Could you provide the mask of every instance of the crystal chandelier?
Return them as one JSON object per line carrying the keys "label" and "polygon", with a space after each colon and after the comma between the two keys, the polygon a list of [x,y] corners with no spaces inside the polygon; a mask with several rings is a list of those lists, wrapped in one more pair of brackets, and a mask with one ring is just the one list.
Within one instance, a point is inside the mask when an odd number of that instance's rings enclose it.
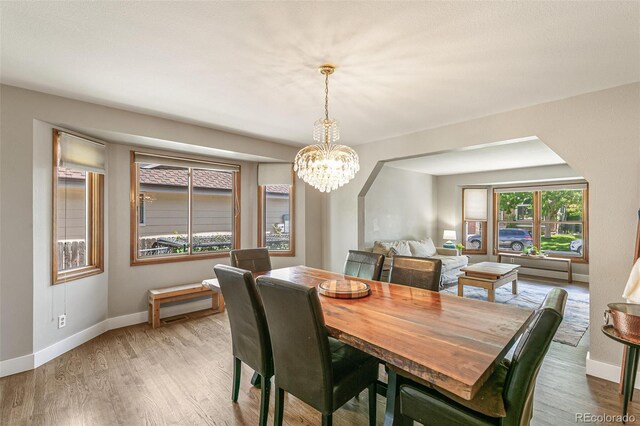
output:
{"label": "crystal chandelier", "polygon": [[314,130],[313,137],[317,144],[307,146],[298,152],[294,161],[294,169],[302,180],[322,192],[329,192],[342,186],[351,180],[359,170],[359,161],[356,152],[348,146],[336,144],[340,137],[338,123],[335,119],[329,118],[328,107],[328,77],[336,70],[334,65],[323,65],[318,69],[325,77],[325,117],[314,122]]}

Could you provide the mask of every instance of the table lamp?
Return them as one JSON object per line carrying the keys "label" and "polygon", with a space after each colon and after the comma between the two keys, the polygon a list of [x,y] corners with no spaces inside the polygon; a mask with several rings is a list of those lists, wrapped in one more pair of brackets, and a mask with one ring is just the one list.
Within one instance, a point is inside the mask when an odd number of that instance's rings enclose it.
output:
{"label": "table lamp", "polygon": [[454,230],[444,230],[443,235],[443,240],[447,240],[443,245],[444,248],[448,248],[455,249],[455,243],[451,240],[456,240],[457,238],[456,231]]}

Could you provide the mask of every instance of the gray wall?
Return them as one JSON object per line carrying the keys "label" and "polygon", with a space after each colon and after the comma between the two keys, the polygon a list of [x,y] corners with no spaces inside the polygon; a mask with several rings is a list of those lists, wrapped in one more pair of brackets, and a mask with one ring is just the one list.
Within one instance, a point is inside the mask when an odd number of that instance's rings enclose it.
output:
{"label": "gray wall", "polygon": [[[637,122],[640,115],[640,82],[458,123],[357,146],[361,169],[354,180],[331,194],[328,200],[323,258],[327,269],[341,270],[345,251],[357,245],[364,245],[364,238],[359,242],[359,226],[365,226],[358,219],[358,195],[379,161],[388,160],[533,136],[537,136],[568,163],[570,167],[585,178],[590,183],[590,316],[592,324],[600,324],[603,310],[609,302],[622,301],[621,295],[632,265],[638,205],[640,205],[640,127]],[[620,365],[620,349],[600,333],[591,333],[590,355],[593,360]]]}
{"label": "gray wall", "polygon": [[[569,166],[565,165],[556,165],[475,173],[441,176],[437,176],[437,216],[438,220],[437,243],[442,243],[441,235],[445,229],[453,229],[457,231],[458,241],[462,241],[462,186],[484,186],[489,188],[488,210],[489,214],[487,240],[487,255],[471,255],[472,261],[477,262],[497,259],[491,254],[493,250],[493,227],[492,186],[498,184],[513,184],[558,179],[581,179],[580,175]],[[588,275],[589,269],[587,264],[574,264],[574,270],[576,274]]]}
{"label": "gray wall", "polygon": [[[197,281],[212,276],[213,261],[207,260],[133,267],[129,265],[129,176],[130,146],[109,143],[106,183],[105,230],[106,234],[105,273],[57,286],[50,286],[51,232],[51,189],[52,147],[51,124],[74,130],[92,129],[115,135],[133,135],[156,140],[181,142],[182,150],[191,153],[214,148],[234,156],[251,155],[283,161],[293,161],[297,148],[198,126],[2,85],[0,89],[0,149],[2,153],[0,160],[0,354],[0,361],[29,355],[79,331],[85,330],[109,317],[146,311],[145,293],[150,288]],[[320,266],[322,245],[304,240],[306,235],[318,236],[318,223],[322,223],[323,197],[316,191],[307,189],[302,182],[296,181],[296,257],[276,257],[273,262],[276,267],[297,264]],[[257,203],[256,164],[243,161],[241,191],[242,247],[254,247],[257,240]],[[66,311],[69,325],[57,330],[57,316]],[[307,234],[305,227],[308,222],[311,228]]]}
{"label": "gray wall", "polygon": [[435,243],[438,236],[433,234],[437,231],[436,216],[436,193],[434,177],[428,174],[400,169],[384,165],[365,197],[365,246],[370,246],[377,240],[420,239],[431,236]]}

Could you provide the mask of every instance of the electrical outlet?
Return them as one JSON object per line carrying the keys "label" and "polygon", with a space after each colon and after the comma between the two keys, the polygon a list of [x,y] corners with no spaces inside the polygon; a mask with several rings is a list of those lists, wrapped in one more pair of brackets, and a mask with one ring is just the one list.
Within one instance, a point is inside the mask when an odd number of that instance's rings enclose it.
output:
{"label": "electrical outlet", "polygon": [[66,326],[66,314],[65,314],[58,316],[58,329],[62,328]]}

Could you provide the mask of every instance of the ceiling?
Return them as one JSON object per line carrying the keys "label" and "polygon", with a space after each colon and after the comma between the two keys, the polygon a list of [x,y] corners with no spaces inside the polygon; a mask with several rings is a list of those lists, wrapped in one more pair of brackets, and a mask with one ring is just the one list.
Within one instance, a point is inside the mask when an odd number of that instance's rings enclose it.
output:
{"label": "ceiling", "polygon": [[311,139],[313,122],[323,114],[323,82],[316,66],[329,61],[339,66],[330,83],[330,113],[341,121],[342,143],[354,145],[633,82],[640,80],[640,2],[461,2],[1,2],[1,83],[146,113],[293,144],[307,144]]}
{"label": "ceiling", "polygon": [[538,138],[528,138],[523,140],[510,143],[495,144],[490,146],[482,146],[464,150],[453,151],[394,161],[387,162],[384,164],[392,167],[434,175],[448,175],[530,167],[563,164],[567,163]]}

